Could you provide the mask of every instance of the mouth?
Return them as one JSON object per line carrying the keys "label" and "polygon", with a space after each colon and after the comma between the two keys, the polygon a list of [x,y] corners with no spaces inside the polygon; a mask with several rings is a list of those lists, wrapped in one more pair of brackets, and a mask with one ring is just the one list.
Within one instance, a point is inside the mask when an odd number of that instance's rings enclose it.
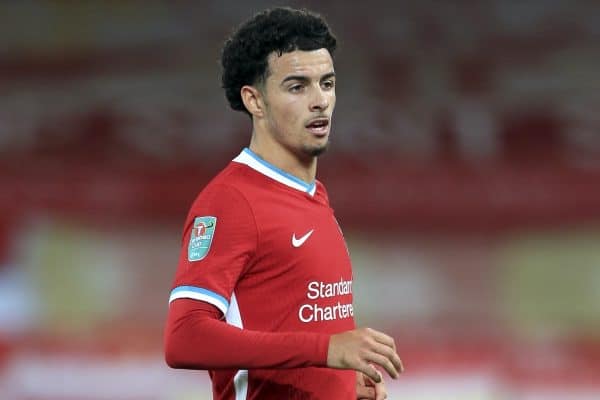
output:
{"label": "mouth", "polygon": [[330,122],[329,118],[323,117],[319,117],[321,118],[316,118],[309,121],[305,126],[313,135],[320,137],[326,136],[329,132]]}

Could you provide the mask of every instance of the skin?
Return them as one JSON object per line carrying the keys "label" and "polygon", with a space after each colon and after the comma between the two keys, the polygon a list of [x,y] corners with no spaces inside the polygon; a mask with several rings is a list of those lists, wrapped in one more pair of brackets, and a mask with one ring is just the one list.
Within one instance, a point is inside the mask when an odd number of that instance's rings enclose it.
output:
{"label": "skin", "polygon": [[[308,183],[315,181],[318,155],[325,151],[329,142],[332,114],[336,104],[335,85],[335,75],[332,58],[325,48],[312,51],[294,51],[280,55],[273,52],[268,59],[268,74],[264,82],[243,86],[240,93],[245,106],[252,116],[253,128],[250,149],[264,160]],[[329,341],[327,367],[339,369],[351,369],[357,371],[357,399],[387,399],[387,393],[382,375],[377,368],[385,371],[395,380],[404,369],[392,337],[367,327],[332,335]],[[316,133],[307,128],[308,123],[319,117],[328,119],[329,124],[324,131]]]}
{"label": "skin", "polygon": [[376,383],[363,373],[357,372],[357,379],[356,383],[357,399],[360,400],[371,400],[369,399],[382,400],[387,399],[387,392],[382,376],[380,382]]}
{"label": "skin", "polygon": [[[250,149],[265,160],[308,183],[313,182],[316,176],[317,156],[325,150],[329,141],[332,114],[335,107],[335,76],[332,59],[326,48],[313,51],[295,51],[280,55],[273,53],[269,56],[269,75],[263,84],[242,87],[241,94],[246,107],[253,117],[253,131],[250,145]],[[306,128],[306,124],[318,117],[328,118],[330,122],[325,136],[316,136]]]}

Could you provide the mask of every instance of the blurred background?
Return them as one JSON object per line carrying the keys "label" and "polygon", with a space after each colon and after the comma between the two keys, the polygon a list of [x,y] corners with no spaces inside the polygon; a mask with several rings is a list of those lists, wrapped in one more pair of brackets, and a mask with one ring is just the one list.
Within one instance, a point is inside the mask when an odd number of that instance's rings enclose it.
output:
{"label": "blurred background", "polygon": [[[390,398],[422,400],[600,399],[600,14],[598,1],[371,1],[351,6],[346,0],[287,2],[325,14],[341,42],[336,62],[338,101],[330,150],[320,161],[318,177],[325,183],[349,245],[355,269],[355,299],[358,321],[394,335],[407,371],[397,382],[389,382]],[[168,370],[162,356],[162,332],[187,209],[202,186],[249,142],[250,122],[243,114],[230,111],[220,88],[218,62],[221,43],[234,27],[254,13],[275,3],[268,1],[6,1],[0,2],[0,394],[1,400],[210,399],[207,373]]]}

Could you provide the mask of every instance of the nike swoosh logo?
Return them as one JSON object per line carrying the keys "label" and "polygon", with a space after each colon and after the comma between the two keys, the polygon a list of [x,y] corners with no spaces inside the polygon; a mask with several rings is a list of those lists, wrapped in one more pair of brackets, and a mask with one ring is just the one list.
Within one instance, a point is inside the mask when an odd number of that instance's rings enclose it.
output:
{"label": "nike swoosh logo", "polygon": [[297,248],[298,247],[302,246],[304,243],[311,235],[314,231],[314,229],[312,229],[303,236],[299,238],[296,238],[295,233],[292,236],[292,246]]}

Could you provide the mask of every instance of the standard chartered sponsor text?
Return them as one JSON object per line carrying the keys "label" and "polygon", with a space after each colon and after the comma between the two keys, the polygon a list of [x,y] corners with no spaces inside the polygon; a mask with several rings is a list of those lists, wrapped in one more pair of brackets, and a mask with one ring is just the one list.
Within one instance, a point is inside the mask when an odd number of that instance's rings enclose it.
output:
{"label": "standard chartered sponsor text", "polygon": [[[352,317],[353,315],[353,307],[351,303],[343,304],[339,300],[336,304],[330,305],[320,305],[316,302],[303,304],[299,309],[298,314],[299,319],[305,323],[323,321],[327,321]],[[326,299],[344,295],[348,295],[352,294],[352,280],[341,280],[334,282],[328,282],[312,281],[308,283],[306,297],[311,300]]]}

